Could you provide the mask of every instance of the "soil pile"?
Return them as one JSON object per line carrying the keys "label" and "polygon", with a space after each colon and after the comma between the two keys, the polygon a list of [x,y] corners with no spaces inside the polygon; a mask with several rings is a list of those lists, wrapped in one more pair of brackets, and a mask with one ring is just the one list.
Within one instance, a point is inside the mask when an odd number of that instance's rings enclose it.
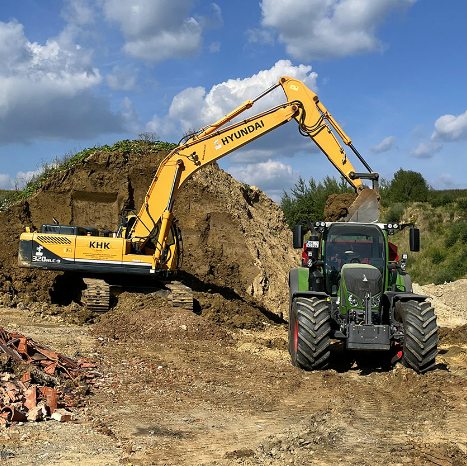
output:
{"label": "soil pile", "polygon": [[[214,164],[200,170],[182,189],[175,203],[174,212],[182,231],[184,242],[183,279],[198,292],[205,292],[211,288],[225,298],[237,297],[278,315],[287,312],[288,292],[288,270],[297,264],[296,254],[292,248],[292,237],[279,206],[257,188],[244,186]],[[0,214],[0,233],[3,240],[0,250],[0,304],[14,305],[21,301],[27,304],[32,301],[52,302],[50,294],[58,273],[18,269],[16,261],[19,236],[26,226],[36,229],[43,223],[52,223],[53,216],[62,224],[86,226],[116,231],[123,207],[139,209],[158,165],[166,155],[165,151],[142,153],[102,152],[97,153],[70,169],[53,175],[34,196]]]}
{"label": "soil pile", "polygon": [[324,212],[325,220],[331,222],[335,222],[347,215],[349,208],[358,196],[354,193],[344,193],[342,194],[333,194],[329,196],[326,202]]}
{"label": "soil pile", "polygon": [[225,344],[232,341],[231,337],[225,330],[206,319],[200,317],[188,310],[172,308],[168,302],[154,293],[145,295],[126,292],[120,295],[117,305],[109,312],[102,315],[99,322],[94,326],[93,333],[106,339],[132,341],[140,343],[141,341],[165,339],[170,340],[174,339],[195,340],[216,340]]}
{"label": "soil pile", "polygon": [[414,292],[423,295],[429,296],[434,306],[439,327],[446,327],[451,328],[467,324],[467,279],[462,279],[454,282],[447,283],[440,285],[431,284],[422,286],[415,284],[413,286]]}

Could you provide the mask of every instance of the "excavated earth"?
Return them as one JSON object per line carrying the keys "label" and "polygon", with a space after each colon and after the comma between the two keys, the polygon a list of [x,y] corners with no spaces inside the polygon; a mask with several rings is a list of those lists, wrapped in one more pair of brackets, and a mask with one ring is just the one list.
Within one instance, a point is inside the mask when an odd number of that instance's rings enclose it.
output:
{"label": "excavated earth", "polygon": [[[292,248],[292,237],[279,206],[257,188],[244,186],[214,164],[196,173],[182,189],[175,202],[174,213],[183,234],[184,255],[181,279],[193,289],[201,307],[211,305],[202,293],[215,293],[218,302],[233,303],[238,311],[238,325],[249,325],[250,315],[265,314],[267,319],[280,319],[280,315],[287,312],[288,292],[288,270],[294,265],[296,254]],[[99,152],[73,168],[51,177],[34,196],[4,212],[0,212],[0,234],[3,239],[0,251],[0,304],[12,305],[34,302],[69,304],[71,299],[69,290],[74,284],[71,278],[61,273],[19,269],[16,264],[19,235],[25,228],[38,229],[42,223],[51,223],[54,216],[60,223],[114,230],[118,228],[122,208],[139,209],[156,170],[166,153],[124,154],[116,152]]]}
{"label": "excavated earth", "polygon": [[15,259],[18,236],[25,226],[37,227],[54,216],[61,222],[112,229],[117,225],[119,208],[141,202],[161,154],[139,156],[102,153],[70,172],[59,175],[34,197],[0,215],[3,243],[0,249],[2,285],[0,324],[8,330],[22,333],[68,356],[92,358],[97,364],[99,374],[86,398],[86,407],[73,411],[74,423],[52,421],[21,423],[0,431],[0,463],[11,465],[29,464],[42,465],[336,465],[467,465],[467,279],[440,286],[415,287],[417,292],[430,295],[438,314],[440,342],[436,368],[423,376],[399,365],[392,367],[384,354],[346,354],[338,343],[333,343],[330,369],[307,373],[290,365],[287,349],[287,272],[300,261],[291,248],[291,237],[278,206],[257,189],[244,187],[215,166],[198,173],[177,200],[176,212],[184,235],[186,257],[182,279],[193,287],[198,305],[195,313],[172,308],[158,292],[122,293],[111,311],[84,325],[80,305],[65,303],[66,294],[57,288],[71,286],[70,280],[53,273],[33,273],[16,268]]}

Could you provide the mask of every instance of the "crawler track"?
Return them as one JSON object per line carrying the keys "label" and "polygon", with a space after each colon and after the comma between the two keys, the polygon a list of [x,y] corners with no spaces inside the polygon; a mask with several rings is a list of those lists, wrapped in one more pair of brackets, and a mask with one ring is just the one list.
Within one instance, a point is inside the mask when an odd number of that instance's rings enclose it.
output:
{"label": "crawler track", "polygon": [[84,305],[90,310],[94,312],[107,312],[110,308],[110,286],[104,279],[84,278],[83,280],[86,285],[86,289],[83,290],[81,299]]}

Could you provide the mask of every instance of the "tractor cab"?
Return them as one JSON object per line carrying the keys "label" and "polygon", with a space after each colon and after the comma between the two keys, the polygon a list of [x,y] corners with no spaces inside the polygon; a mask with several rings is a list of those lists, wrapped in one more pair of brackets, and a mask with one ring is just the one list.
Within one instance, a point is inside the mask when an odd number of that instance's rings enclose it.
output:
{"label": "tractor cab", "polygon": [[385,275],[385,261],[386,251],[384,234],[378,226],[373,224],[362,225],[358,224],[340,223],[334,223],[325,231],[323,236],[324,250],[324,262],[325,288],[327,293],[332,296],[337,296],[339,282],[345,267],[346,275],[350,270],[354,270],[353,275],[358,274],[362,274],[364,270],[369,270],[376,269],[371,273],[380,277],[379,282],[383,283]]}

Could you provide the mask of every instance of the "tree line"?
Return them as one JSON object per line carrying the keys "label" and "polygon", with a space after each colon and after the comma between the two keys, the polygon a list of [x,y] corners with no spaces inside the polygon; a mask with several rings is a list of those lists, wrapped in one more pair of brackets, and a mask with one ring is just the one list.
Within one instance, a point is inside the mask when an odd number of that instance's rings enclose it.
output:
{"label": "tree line", "polygon": [[[339,180],[333,177],[326,176],[323,181],[317,182],[312,177],[306,182],[301,176],[289,193],[285,192],[281,198],[280,205],[290,228],[306,220],[315,221],[324,219],[324,208],[328,197],[332,194],[352,193],[355,189],[351,188],[343,177]],[[422,175],[416,171],[405,170],[401,168],[394,175],[393,179],[389,181],[381,179],[379,191],[381,198],[381,204],[384,208],[411,202],[428,202],[432,189]]]}

